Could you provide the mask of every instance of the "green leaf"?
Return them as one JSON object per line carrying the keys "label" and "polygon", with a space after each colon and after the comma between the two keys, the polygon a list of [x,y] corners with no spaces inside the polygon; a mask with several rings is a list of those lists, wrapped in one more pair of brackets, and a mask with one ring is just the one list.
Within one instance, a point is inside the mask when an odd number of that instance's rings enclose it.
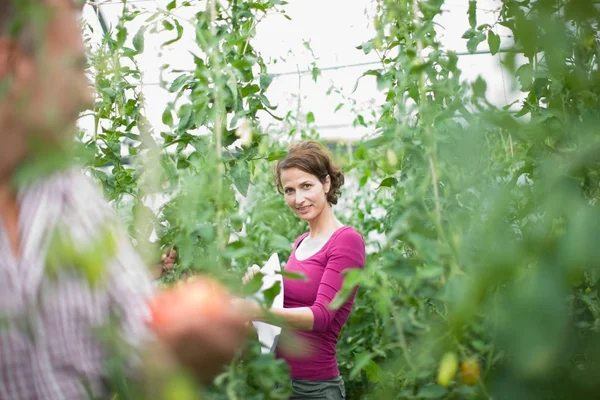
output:
{"label": "green leaf", "polygon": [[398,182],[399,181],[395,178],[393,177],[388,177],[384,179],[377,188],[386,187],[390,187],[395,186]]}
{"label": "green leaf", "polygon": [[362,77],[367,76],[374,76],[379,77],[380,73],[380,71],[378,70],[368,70],[362,74],[356,81],[351,93],[354,93],[357,89],[359,84]]}
{"label": "green leaf", "polygon": [[467,48],[468,52],[472,54],[476,52],[478,45],[486,39],[486,35],[481,32],[476,32],[467,42]]}
{"label": "green leaf", "polygon": [[488,32],[488,44],[491,54],[494,55],[498,53],[500,46],[500,37],[496,34],[490,29]]}
{"label": "green leaf", "polygon": [[148,18],[144,21],[147,23],[154,21],[157,18],[162,14],[160,11],[157,11],[154,13]]}
{"label": "green leaf", "polygon": [[174,26],[170,21],[166,20],[163,20],[162,23],[163,26],[166,30],[171,31],[176,28]]}
{"label": "green leaf", "polygon": [[417,396],[418,398],[429,399],[435,399],[443,397],[447,394],[447,389],[439,385],[429,385],[424,387],[423,387],[418,391]]}
{"label": "green leaf", "polygon": [[177,36],[173,39],[163,43],[161,46],[167,46],[172,44],[178,41],[182,38],[183,34],[183,27],[179,22],[178,20],[174,20],[175,24],[175,28],[177,33]]}
{"label": "green leaf", "polygon": [[250,85],[243,86],[240,91],[241,98],[242,97],[248,97],[252,95],[253,94],[260,92],[261,89],[259,85],[253,84],[248,84]]}
{"label": "green leaf", "polygon": [[100,90],[101,93],[109,97],[110,101],[113,102],[115,98],[117,93],[116,92],[113,88],[109,87],[105,87]]}
{"label": "green leaf", "polygon": [[478,351],[484,353],[482,352],[488,351],[489,345],[484,342],[480,340],[473,340],[471,343],[472,347]]}
{"label": "green leaf", "polygon": [[533,66],[529,63],[521,66],[516,70],[516,75],[521,85],[521,91],[525,92],[530,91],[532,87],[534,79],[534,73]]}
{"label": "green leaf", "polygon": [[369,168],[367,168],[364,172],[363,176],[360,178],[359,183],[361,187],[365,185],[368,180],[371,176],[372,174],[372,170]]}
{"label": "green leaf", "polygon": [[480,75],[472,85],[473,91],[473,93],[475,97],[484,98],[486,93],[487,85],[486,81],[485,81]]}
{"label": "green leaf", "polygon": [[463,33],[462,38],[465,39],[469,39],[473,37],[479,32],[472,28],[469,29]]}
{"label": "green leaf", "polygon": [[166,126],[172,127],[173,125],[173,119],[172,112],[170,107],[167,107],[163,112],[162,116],[162,120],[163,124],[168,125]]}
{"label": "green leaf", "polygon": [[130,132],[125,132],[124,135],[126,137],[133,140],[137,141],[141,141],[141,136],[139,134],[135,134]]}
{"label": "green leaf", "polygon": [[297,272],[285,271],[285,270],[278,273],[279,274],[283,275],[282,276],[292,280],[301,280],[307,283],[308,279],[304,274]]}
{"label": "green leaf", "polygon": [[166,7],[166,9],[170,11],[171,10],[175,9],[177,5],[177,1],[176,0],[172,0]]}
{"label": "green leaf", "polygon": [[271,251],[285,251],[289,250],[290,246],[289,240],[285,237],[281,235],[276,233],[272,233],[270,238],[268,241],[268,247],[269,247]]}
{"label": "green leaf", "polygon": [[361,283],[364,278],[363,270],[358,268],[352,268],[344,271],[344,275],[345,275],[342,288],[336,295],[329,305],[329,309],[338,309],[347,301],[354,291],[355,288]]}
{"label": "green leaf", "polygon": [[477,15],[476,17],[477,10],[476,5],[477,7],[477,1],[475,0],[471,0],[469,1],[468,12],[468,18],[470,27],[474,29],[476,27],[477,23]]}
{"label": "green leaf", "polygon": [[144,26],[140,28],[136,34],[133,39],[133,45],[138,54],[140,54],[144,52],[145,43],[144,41],[144,37],[146,29],[146,27]]}
{"label": "green leaf", "polygon": [[366,70],[368,71],[364,72],[362,76],[375,76],[377,77],[381,75],[381,72],[378,70]]}
{"label": "green leaf", "polygon": [[356,48],[360,50],[362,49],[365,54],[369,54],[373,49],[374,48],[373,41],[371,40],[367,41],[362,44],[356,47]]}
{"label": "green leaf", "polygon": [[266,158],[267,161],[273,161],[283,159],[287,154],[287,152],[285,151],[276,151],[268,154]]}
{"label": "green leaf", "polygon": [[321,73],[320,69],[316,66],[313,66],[312,70],[311,68],[311,73],[313,81],[316,82]]}
{"label": "green leaf", "polygon": [[231,171],[231,175],[233,179],[234,184],[241,194],[246,198],[250,182],[250,172],[248,168],[247,161],[240,161],[235,164]]}
{"label": "green leaf", "polygon": [[[274,110],[278,107],[276,106],[272,106],[270,103],[270,102],[267,97],[262,94],[258,96],[262,102],[264,106],[272,110]],[[271,115],[273,116],[272,113]]]}
{"label": "green leaf", "polygon": [[367,365],[363,366],[367,376],[367,379],[371,382],[376,383],[381,381],[383,376],[383,371],[379,365],[374,361],[370,359]]}
{"label": "green leaf", "polygon": [[268,88],[271,84],[274,78],[274,76],[273,75],[265,74],[261,74],[260,77],[259,81],[260,89],[263,90],[263,91],[268,89]]}
{"label": "green leaf", "polygon": [[383,74],[385,75],[378,75],[377,78],[377,89],[379,90],[383,90],[388,89],[392,87],[392,80],[388,74]]}
{"label": "green leaf", "polygon": [[193,110],[191,105],[187,104],[182,106],[179,112],[180,118],[177,130],[180,132],[184,132],[189,129],[193,122]]}
{"label": "green leaf", "polygon": [[431,62],[426,61],[423,59],[415,59],[410,63],[409,68],[409,72],[412,74],[418,74],[422,73],[425,69],[431,65]]}
{"label": "green leaf", "polygon": [[260,272],[258,272],[244,287],[244,292],[245,294],[250,295],[254,294],[258,292],[262,286],[262,279],[264,275]]}
{"label": "green leaf", "polygon": [[234,75],[229,75],[228,80],[227,78],[226,84],[229,89],[230,90],[233,97],[234,104],[238,103],[237,102],[238,96],[238,91],[237,82]]}
{"label": "green leaf", "polygon": [[372,360],[373,354],[369,352],[363,352],[359,354],[355,357],[355,359],[354,366],[350,373],[350,379],[352,379],[358,375],[363,369],[365,366],[369,364]]}
{"label": "green leaf", "polygon": [[334,113],[338,111],[343,107],[344,107],[345,103],[339,103],[336,107],[334,111]]}
{"label": "green leaf", "polygon": [[363,116],[359,114],[359,115],[356,116],[354,123],[357,124],[361,125],[365,127],[367,127],[366,121],[365,120]]}
{"label": "green leaf", "polygon": [[275,298],[281,291],[281,283],[280,281],[276,281],[271,287],[263,291],[265,301],[267,308],[273,307],[272,306],[273,302]]}
{"label": "green leaf", "polygon": [[168,90],[170,91],[168,92],[174,93],[180,90],[187,82],[189,78],[188,75],[184,74],[175,79],[172,83]]}
{"label": "green leaf", "polygon": [[306,118],[307,125],[315,122],[315,117],[313,112],[308,112]]}
{"label": "green leaf", "polygon": [[124,44],[127,37],[127,31],[125,27],[119,26],[117,29],[117,45],[118,47],[122,47]]}

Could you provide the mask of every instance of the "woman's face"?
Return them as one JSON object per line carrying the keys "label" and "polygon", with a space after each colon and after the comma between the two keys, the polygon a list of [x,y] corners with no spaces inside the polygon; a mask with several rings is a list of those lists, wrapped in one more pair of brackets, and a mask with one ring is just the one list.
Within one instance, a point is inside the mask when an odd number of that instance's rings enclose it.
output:
{"label": "woman's face", "polygon": [[318,217],[325,208],[329,207],[327,200],[327,193],[330,188],[330,179],[328,175],[324,184],[316,176],[296,168],[289,168],[281,171],[280,178],[286,202],[299,218],[307,221],[311,221]]}

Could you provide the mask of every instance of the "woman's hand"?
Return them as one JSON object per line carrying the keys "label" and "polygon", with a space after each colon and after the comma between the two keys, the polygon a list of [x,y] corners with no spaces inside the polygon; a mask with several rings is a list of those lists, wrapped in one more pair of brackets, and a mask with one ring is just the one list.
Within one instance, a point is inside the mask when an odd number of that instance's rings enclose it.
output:
{"label": "woman's hand", "polygon": [[175,249],[171,248],[168,252],[162,255],[160,263],[152,268],[151,272],[153,279],[159,279],[166,273],[170,271],[174,268],[177,257],[177,253]]}
{"label": "woman's hand", "polygon": [[162,265],[163,272],[171,271],[174,267],[175,262],[177,258],[177,252],[172,247],[167,253],[162,255],[161,265]]}
{"label": "woman's hand", "polygon": [[245,274],[242,279],[242,283],[245,285],[249,283],[254,277],[257,273],[259,273],[261,268],[257,265],[255,264],[247,270]]}
{"label": "woman's hand", "polygon": [[234,311],[244,316],[247,321],[251,321],[260,320],[263,314],[258,303],[254,301],[236,297],[231,300],[231,305]]}

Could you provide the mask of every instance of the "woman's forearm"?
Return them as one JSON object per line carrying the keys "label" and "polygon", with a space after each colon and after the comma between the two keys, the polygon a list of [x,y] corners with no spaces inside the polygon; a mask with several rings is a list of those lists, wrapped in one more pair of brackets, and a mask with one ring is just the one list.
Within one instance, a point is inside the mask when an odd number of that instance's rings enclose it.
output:
{"label": "woman's forearm", "polygon": [[314,313],[307,307],[301,307],[297,308],[272,308],[267,311],[264,311],[259,309],[256,316],[255,321],[267,322],[279,326],[281,326],[299,330],[310,331],[313,329],[314,321]]}

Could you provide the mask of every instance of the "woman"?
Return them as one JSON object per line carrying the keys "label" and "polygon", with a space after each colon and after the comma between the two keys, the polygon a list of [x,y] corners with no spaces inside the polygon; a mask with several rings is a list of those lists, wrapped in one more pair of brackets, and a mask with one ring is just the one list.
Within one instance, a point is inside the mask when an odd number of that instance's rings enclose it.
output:
{"label": "woman", "polygon": [[[305,343],[308,351],[301,355],[288,353],[280,345],[276,350],[277,357],[285,360],[290,365],[293,391],[291,399],[345,399],[344,383],[340,376],[336,358],[336,347],[338,336],[352,308],[356,289],[343,306],[333,311],[327,307],[342,287],[344,271],[351,268],[363,268],[365,263],[365,246],[362,236],[351,227],[343,225],[334,215],[332,206],[336,204],[341,193],[340,189],[344,182],[343,174],[333,163],[325,149],[318,142],[306,141],[292,146],[286,157],[276,164],[276,182],[288,205],[299,218],[308,222],[309,230],[296,239],[284,270],[291,272],[298,272],[306,276],[307,280],[294,280],[283,277],[284,291],[284,309],[269,309],[271,314]],[[265,316],[257,305],[250,305],[250,320],[265,320]],[[258,272],[259,267],[252,267],[243,278],[245,284]]]}

